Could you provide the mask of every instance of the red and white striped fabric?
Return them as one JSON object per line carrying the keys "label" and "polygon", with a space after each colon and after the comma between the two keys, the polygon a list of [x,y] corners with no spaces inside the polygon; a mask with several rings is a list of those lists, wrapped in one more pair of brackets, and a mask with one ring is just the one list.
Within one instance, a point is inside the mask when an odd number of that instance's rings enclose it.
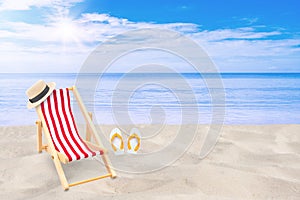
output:
{"label": "red and white striped fabric", "polygon": [[56,150],[61,153],[65,154],[68,158],[70,162],[75,160],[79,160],[83,158],[86,158],[101,154],[103,154],[103,151],[96,152],[92,150],[87,146],[78,133],[78,130],[76,126],[70,103],[70,96],[68,88],[64,89],[54,90],[52,94],[41,104],[41,109],[53,142]]}

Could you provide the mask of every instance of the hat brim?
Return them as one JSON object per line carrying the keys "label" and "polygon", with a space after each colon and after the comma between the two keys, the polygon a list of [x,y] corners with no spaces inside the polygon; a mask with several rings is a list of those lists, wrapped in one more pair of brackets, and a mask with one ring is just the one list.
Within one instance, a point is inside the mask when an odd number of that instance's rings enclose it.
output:
{"label": "hat brim", "polygon": [[52,93],[55,88],[56,84],[55,82],[49,82],[51,83],[47,83],[47,84],[49,88],[49,90],[47,94],[42,98],[38,101],[34,103],[31,103],[30,100],[27,104],[27,108],[29,109],[33,108],[37,106],[41,103],[47,99],[47,97],[49,97]]}

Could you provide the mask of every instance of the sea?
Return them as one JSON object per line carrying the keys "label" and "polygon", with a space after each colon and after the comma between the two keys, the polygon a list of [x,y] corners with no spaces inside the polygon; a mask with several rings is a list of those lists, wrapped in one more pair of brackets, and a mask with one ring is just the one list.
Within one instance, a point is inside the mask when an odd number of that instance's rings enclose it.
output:
{"label": "sea", "polygon": [[[63,88],[76,85],[88,110],[92,112],[97,124],[186,124],[190,123],[209,124],[213,123],[258,125],[269,124],[300,124],[300,73],[232,73],[210,74],[186,73],[181,74],[151,73],[124,74],[120,73],[92,74],[58,73],[60,74],[47,73],[43,74],[17,73],[2,74],[0,76],[0,126],[33,125],[37,117],[34,109],[27,109],[28,98],[25,93],[28,88],[37,81],[41,79],[47,82],[56,82],[56,88]],[[72,103],[75,115],[79,115],[76,103]]]}

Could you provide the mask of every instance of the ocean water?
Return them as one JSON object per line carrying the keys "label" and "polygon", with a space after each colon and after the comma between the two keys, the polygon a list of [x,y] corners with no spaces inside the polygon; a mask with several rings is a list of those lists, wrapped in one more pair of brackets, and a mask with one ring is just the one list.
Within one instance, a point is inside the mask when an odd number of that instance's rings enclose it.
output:
{"label": "ocean water", "polygon": [[[75,74],[0,74],[0,126],[15,125],[33,125],[37,117],[34,109],[28,110],[26,106],[28,100],[25,91],[34,83],[40,79],[50,82],[55,81],[58,89],[73,85],[77,86],[86,105],[94,114],[95,121],[99,124],[138,124],[165,123],[170,124],[193,123],[197,122],[202,124],[215,123],[215,116],[218,123],[231,124],[300,124],[300,73],[254,73],[231,73],[221,74],[221,79],[215,74],[207,74],[203,75],[190,73],[192,74],[110,74],[96,75],[88,74],[79,77]],[[74,103],[75,116],[77,114],[76,107]],[[223,85],[217,84],[219,80]]]}

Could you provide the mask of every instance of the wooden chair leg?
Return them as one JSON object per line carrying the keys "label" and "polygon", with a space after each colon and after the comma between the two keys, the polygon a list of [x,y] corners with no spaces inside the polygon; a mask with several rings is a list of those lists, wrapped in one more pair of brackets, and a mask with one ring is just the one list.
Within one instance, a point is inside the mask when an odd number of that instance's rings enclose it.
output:
{"label": "wooden chair leg", "polygon": [[102,159],[107,170],[111,175],[111,179],[112,177],[113,179],[117,177],[116,172],[110,167],[112,166],[110,161],[107,156],[105,152],[102,156],[101,154]]}
{"label": "wooden chair leg", "polygon": [[[45,150],[49,152],[52,158],[56,168],[57,172],[59,176],[60,181],[65,191],[69,189],[69,185],[66,178],[58,156],[57,152],[55,152],[55,148],[50,135],[49,131],[46,126],[41,125],[44,124],[46,124],[45,120],[43,117],[40,105],[36,108],[37,113],[39,117],[42,121],[41,123],[37,123],[38,127],[42,127],[44,129],[44,133],[47,141],[48,141],[48,145],[44,146],[44,148]],[[38,138],[41,134],[41,131],[38,131]],[[38,144],[41,144],[39,141]],[[43,146],[41,145],[42,147],[43,149]],[[40,138],[42,138],[41,136]]]}
{"label": "wooden chair leg", "polygon": [[59,156],[55,155],[53,156],[52,156],[56,169],[60,179],[60,181],[64,190],[68,190],[69,189],[69,185],[68,183],[62,167],[58,157]]}
{"label": "wooden chair leg", "polygon": [[37,149],[38,153],[41,153],[43,148],[42,145],[42,124],[41,120],[37,120],[36,122],[37,130]]}
{"label": "wooden chair leg", "polygon": [[[102,156],[103,161],[107,170],[110,175],[111,173],[111,178],[116,178],[116,174],[114,170],[111,168],[111,164],[105,152]],[[90,142],[91,140],[91,131],[88,125],[87,124],[86,131],[86,141]],[[91,120],[92,120],[92,113],[90,112],[88,112],[88,114]]]}

